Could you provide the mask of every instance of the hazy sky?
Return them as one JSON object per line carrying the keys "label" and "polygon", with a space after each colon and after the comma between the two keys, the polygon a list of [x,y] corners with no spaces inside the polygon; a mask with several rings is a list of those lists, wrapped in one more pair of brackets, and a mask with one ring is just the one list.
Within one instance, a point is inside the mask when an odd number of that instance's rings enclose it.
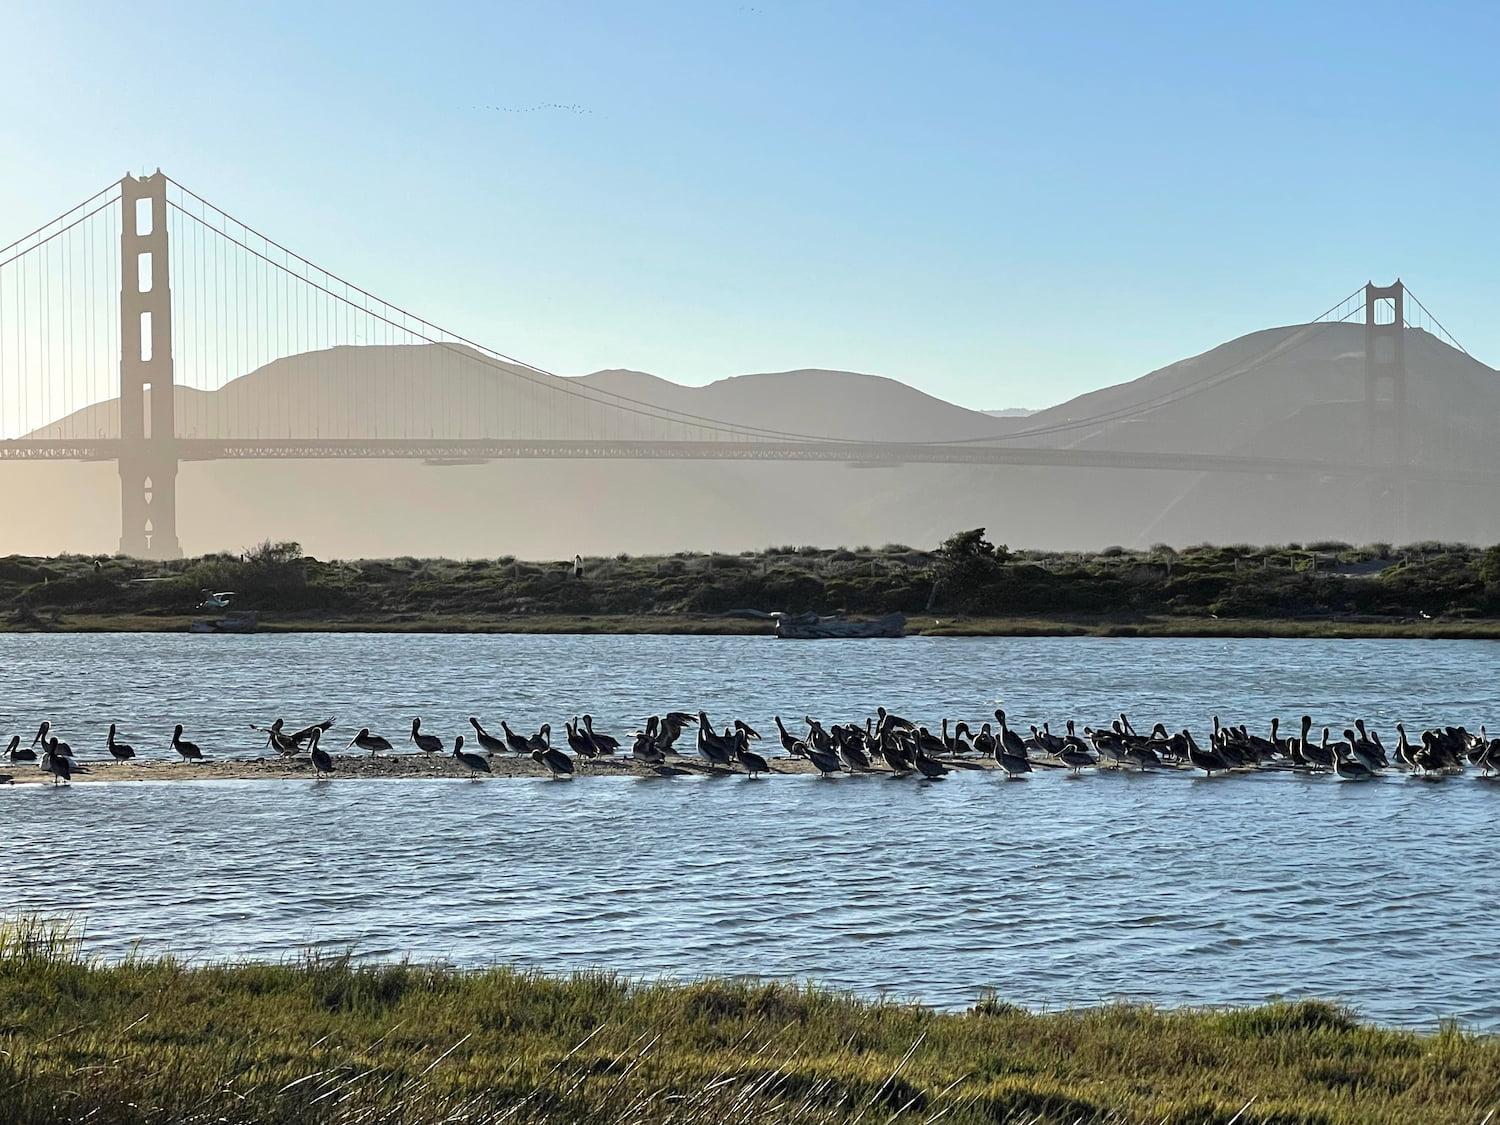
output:
{"label": "hazy sky", "polygon": [[316,260],[445,326],[564,374],[627,365],[693,384],[748,371],[824,365],[887,374],[972,407],[1038,406],[1120,380],[1259,327],[1311,318],[1364,281],[1401,275],[1479,358],[1500,363],[1497,203],[1500,10],[1489,4],[1268,4],[714,3],[134,4],[0,1],[5,65],[0,85],[0,244],[123,174],[157,167]]}

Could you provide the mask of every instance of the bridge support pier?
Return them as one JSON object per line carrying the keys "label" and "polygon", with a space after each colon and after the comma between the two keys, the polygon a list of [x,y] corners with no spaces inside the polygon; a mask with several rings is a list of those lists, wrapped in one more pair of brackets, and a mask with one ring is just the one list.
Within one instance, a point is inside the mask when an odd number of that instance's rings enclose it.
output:
{"label": "bridge support pier", "polygon": [[142,558],[168,559],[182,557],[176,524],[176,490],[177,464],[171,298],[168,257],[166,178],[159,170],[154,175],[137,178],[128,174],[121,180],[120,404],[121,553]]}
{"label": "bridge support pier", "polygon": [[1368,282],[1365,288],[1365,457],[1372,463],[1388,463],[1393,471],[1373,476],[1367,484],[1369,542],[1401,543],[1406,536],[1405,497],[1407,371],[1405,353],[1404,286],[1399,277],[1391,286],[1378,286]]}

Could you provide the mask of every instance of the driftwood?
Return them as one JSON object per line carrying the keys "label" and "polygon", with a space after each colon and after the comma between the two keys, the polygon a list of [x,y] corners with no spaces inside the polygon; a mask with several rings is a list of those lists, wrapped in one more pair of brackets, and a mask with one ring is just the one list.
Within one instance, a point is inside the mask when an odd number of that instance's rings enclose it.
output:
{"label": "driftwood", "polygon": [[900,637],[904,635],[905,617],[899,612],[869,621],[851,621],[839,616],[823,617],[813,613],[795,614],[774,614],[776,619],[775,636],[784,639],[830,639]]}

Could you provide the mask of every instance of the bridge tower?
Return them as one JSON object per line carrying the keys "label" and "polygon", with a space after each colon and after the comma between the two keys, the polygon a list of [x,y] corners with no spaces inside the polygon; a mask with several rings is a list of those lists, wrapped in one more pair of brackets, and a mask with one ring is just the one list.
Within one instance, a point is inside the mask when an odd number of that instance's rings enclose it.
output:
{"label": "bridge tower", "polygon": [[175,400],[165,175],[159,170],[153,175],[138,178],[128,174],[121,180],[120,398],[120,473],[122,529],[119,552],[132,556],[159,559],[182,557],[176,524],[176,480],[178,464],[175,436]]}
{"label": "bridge tower", "polygon": [[1366,285],[1364,338],[1365,352],[1365,456],[1373,463],[1389,463],[1391,472],[1374,474],[1368,484],[1369,528],[1371,541],[1401,542],[1406,535],[1405,493],[1407,396],[1407,372],[1405,351],[1404,286],[1399,277],[1391,286]]}

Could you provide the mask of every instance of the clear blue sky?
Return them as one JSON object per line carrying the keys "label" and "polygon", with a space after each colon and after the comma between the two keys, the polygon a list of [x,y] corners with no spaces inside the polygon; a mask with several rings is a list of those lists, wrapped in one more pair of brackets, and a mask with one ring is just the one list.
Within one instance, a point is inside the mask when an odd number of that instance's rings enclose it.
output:
{"label": "clear blue sky", "polygon": [[[970,407],[1041,406],[1145,371],[1258,327],[1309,319],[1364,281],[1401,275],[1478,357],[1500,363],[1500,183],[1500,10],[1491,4],[1279,3],[1239,4],[607,2],[151,4],[0,0],[5,65],[0,82],[0,243],[128,171],[157,167],[311,257],[445,326],[564,374],[627,365],[693,384],[748,371],[824,366],[888,374]],[[505,112],[549,102],[584,108]]]}

